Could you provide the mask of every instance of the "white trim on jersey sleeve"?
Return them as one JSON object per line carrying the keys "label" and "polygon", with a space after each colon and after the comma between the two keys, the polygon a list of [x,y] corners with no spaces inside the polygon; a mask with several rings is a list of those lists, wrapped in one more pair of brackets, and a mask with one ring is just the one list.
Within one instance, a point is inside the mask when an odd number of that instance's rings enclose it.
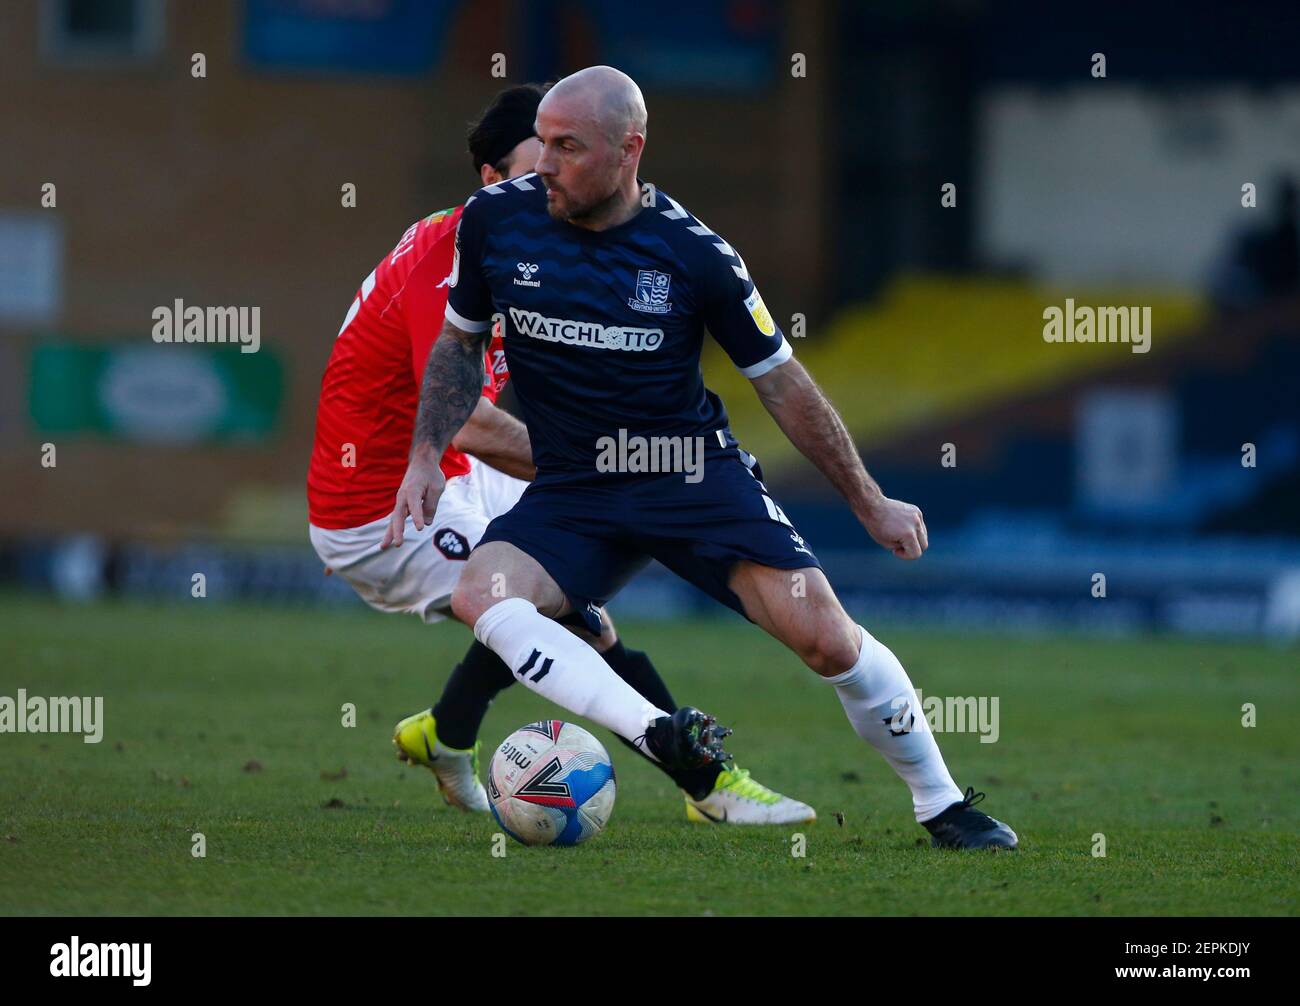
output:
{"label": "white trim on jersey sleeve", "polygon": [[492,324],[492,320],[482,321],[473,321],[462,316],[454,309],[448,300],[445,310],[446,320],[451,321],[457,328],[470,333],[478,333],[488,330]]}
{"label": "white trim on jersey sleeve", "polygon": [[746,367],[738,367],[739,371],[743,376],[752,380],[765,374],[789,360],[793,354],[793,350],[790,344],[783,336],[781,346],[772,354],[764,360]]}

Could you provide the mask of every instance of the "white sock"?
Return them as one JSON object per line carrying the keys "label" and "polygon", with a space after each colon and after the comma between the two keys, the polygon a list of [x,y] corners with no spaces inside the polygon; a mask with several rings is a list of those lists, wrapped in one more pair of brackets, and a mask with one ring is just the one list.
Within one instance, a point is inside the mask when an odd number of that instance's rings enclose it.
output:
{"label": "white sock", "polygon": [[653,705],[618,676],[593,648],[556,622],[540,614],[532,603],[522,598],[508,598],[487,609],[474,624],[474,634],[478,640],[495,652],[509,667],[522,684],[574,714],[592,720],[637,745],[643,753],[652,756],[643,739],[646,727],[655,719],[669,714]]}
{"label": "white sock", "polygon": [[859,626],[863,638],[858,660],[852,668],[837,676],[823,679],[834,686],[851,724],[857,733],[877,750],[911,789],[917,822],[929,820],[964,797],[947,770],[936,741],[917,700],[914,688],[901,664],[891,650]]}

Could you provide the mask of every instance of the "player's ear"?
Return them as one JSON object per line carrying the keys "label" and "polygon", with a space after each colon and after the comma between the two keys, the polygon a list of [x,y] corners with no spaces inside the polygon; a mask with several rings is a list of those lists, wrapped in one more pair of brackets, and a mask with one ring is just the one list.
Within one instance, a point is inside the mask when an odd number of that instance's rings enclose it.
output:
{"label": "player's ear", "polygon": [[626,164],[635,163],[645,145],[645,136],[640,133],[633,132],[626,135],[623,141],[621,163]]}
{"label": "player's ear", "polygon": [[501,176],[492,165],[486,163],[480,166],[480,176],[482,185],[485,186],[498,183],[502,180]]}

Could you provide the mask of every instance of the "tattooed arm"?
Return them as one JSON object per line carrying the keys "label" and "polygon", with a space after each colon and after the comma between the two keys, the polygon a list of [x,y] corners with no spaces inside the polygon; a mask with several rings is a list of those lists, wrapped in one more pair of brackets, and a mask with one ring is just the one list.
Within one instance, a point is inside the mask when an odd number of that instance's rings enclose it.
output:
{"label": "tattooed arm", "polygon": [[409,514],[419,530],[432,520],[446,482],[439,466],[443,453],[476,407],[482,391],[484,352],[491,332],[470,333],[445,320],[442,329],[431,350],[423,377],[408,470],[399,491],[382,548],[402,545],[405,520]]}

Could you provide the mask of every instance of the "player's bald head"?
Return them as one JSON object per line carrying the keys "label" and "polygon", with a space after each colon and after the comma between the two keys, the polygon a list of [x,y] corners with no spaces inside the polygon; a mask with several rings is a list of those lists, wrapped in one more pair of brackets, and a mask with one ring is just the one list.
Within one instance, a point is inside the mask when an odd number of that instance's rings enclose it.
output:
{"label": "player's bald head", "polygon": [[610,66],[593,66],[564,78],[552,86],[538,106],[535,125],[542,147],[534,168],[547,189],[547,208],[552,217],[588,226],[594,222],[623,217],[639,197],[637,169],[645,145],[646,109],[640,90],[629,76]]}
{"label": "player's bald head", "polygon": [[614,145],[630,134],[646,135],[647,111],[640,89],[632,78],[614,67],[599,65],[586,68],[559,80],[548,92],[539,106],[539,115],[550,114],[591,124]]}

